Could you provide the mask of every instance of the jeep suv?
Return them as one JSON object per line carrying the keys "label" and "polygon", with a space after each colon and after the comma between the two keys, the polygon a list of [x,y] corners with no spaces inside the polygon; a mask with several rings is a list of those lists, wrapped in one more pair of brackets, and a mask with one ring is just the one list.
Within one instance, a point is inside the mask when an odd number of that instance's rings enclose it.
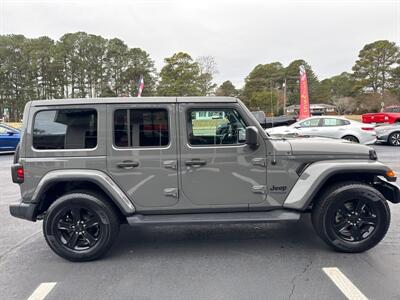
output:
{"label": "jeep suv", "polygon": [[60,256],[72,261],[84,261],[96,259],[106,253],[116,239],[121,223],[127,223],[132,226],[147,226],[157,224],[229,223],[297,221],[303,213],[311,212],[313,225],[318,235],[335,250],[349,252],[360,252],[372,248],[383,238],[389,227],[390,217],[388,202],[400,202],[399,188],[390,182],[397,181],[394,172],[378,161],[375,151],[369,147],[342,140],[304,137],[282,138],[268,136],[254,117],[239,99],[227,97],[159,97],[155,98],[109,98],[30,101],[25,107],[20,147],[16,154],[12,172],[13,181],[20,185],[21,201],[10,205],[10,211],[13,216],[33,221],[42,220],[44,236],[51,249]]}

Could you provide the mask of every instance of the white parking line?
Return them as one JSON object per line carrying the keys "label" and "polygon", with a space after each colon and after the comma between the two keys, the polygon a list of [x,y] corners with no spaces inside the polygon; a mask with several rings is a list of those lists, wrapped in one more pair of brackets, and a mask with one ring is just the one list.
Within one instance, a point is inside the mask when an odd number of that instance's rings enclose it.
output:
{"label": "white parking line", "polygon": [[56,284],[56,282],[44,282],[46,283],[41,283],[36,289],[30,296],[27,300],[43,300],[49,294]]}
{"label": "white parking line", "polygon": [[368,298],[349,280],[338,268],[334,267],[331,267],[327,268],[322,268],[322,269],[326,274],[349,300],[368,300]]}

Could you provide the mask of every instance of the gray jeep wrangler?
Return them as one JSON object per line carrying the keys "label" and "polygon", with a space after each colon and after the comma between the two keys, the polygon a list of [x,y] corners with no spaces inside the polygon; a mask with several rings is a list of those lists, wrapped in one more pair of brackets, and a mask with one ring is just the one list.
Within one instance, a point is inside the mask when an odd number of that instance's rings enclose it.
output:
{"label": "gray jeep wrangler", "polygon": [[228,97],[168,97],[164,98],[113,98],[50,100],[29,102],[25,107],[21,140],[12,169],[13,182],[20,184],[21,202],[10,205],[11,215],[32,221],[43,219],[43,230],[46,241],[53,251],[62,257],[72,261],[86,261],[99,258],[113,245],[121,223],[137,226],[160,224],[184,224],[297,221],[303,213],[311,212],[313,225],[318,235],[335,250],[347,252],[361,252],[369,249],[381,241],[389,227],[390,213],[387,200],[397,204],[400,200],[399,188],[390,182],[397,181],[393,171],[378,161],[375,151],[369,147],[342,140],[303,137],[283,138],[270,138],[254,117],[240,100]]}

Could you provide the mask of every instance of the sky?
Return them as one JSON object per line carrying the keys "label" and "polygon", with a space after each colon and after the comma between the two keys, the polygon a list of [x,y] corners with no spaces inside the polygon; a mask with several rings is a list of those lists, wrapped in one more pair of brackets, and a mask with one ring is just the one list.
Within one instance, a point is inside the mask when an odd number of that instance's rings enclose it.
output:
{"label": "sky", "polygon": [[56,40],[66,33],[81,31],[100,35],[107,38],[117,37],[125,41],[129,47],[139,47],[147,51],[153,59],[158,70],[162,68],[165,58],[179,51],[187,52],[194,58],[201,56],[214,56],[219,73],[214,78],[218,84],[230,79],[237,87],[242,87],[245,78],[256,65],[279,61],[285,66],[295,59],[304,59],[311,65],[320,80],[346,71],[350,72],[359,52],[365,44],[378,40],[387,39],[400,45],[400,0],[296,0],[268,1],[244,0],[240,1],[212,0],[185,1],[181,0],[109,0],[0,0],[0,34],[22,34],[28,37],[48,36]]}

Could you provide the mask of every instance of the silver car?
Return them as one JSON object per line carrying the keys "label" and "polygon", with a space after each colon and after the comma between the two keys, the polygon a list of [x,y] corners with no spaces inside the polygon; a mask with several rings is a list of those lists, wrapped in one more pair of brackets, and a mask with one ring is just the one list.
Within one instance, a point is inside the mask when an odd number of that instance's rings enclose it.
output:
{"label": "silver car", "polygon": [[400,124],[393,124],[395,125],[380,126],[375,128],[377,135],[377,141],[380,142],[386,143],[393,146],[400,146]]}
{"label": "silver car", "polygon": [[374,126],[369,124],[363,124],[363,123],[347,119],[343,117],[335,116],[320,116],[316,117],[311,117],[297,122],[289,126],[281,126],[265,130],[272,135],[291,135],[295,134],[300,135],[325,137],[349,140],[350,141],[363,144],[373,144],[376,140],[376,134]]}

